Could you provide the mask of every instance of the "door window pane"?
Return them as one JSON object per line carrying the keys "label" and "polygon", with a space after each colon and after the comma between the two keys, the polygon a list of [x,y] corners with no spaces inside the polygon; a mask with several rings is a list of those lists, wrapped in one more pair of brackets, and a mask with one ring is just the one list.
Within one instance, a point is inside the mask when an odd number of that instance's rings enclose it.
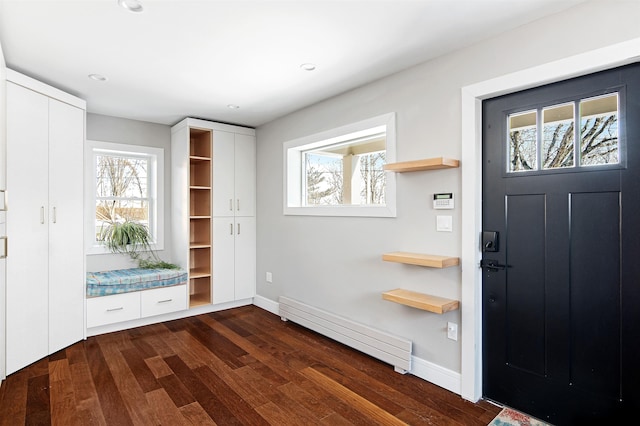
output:
{"label": "door window pane", "polygon": [[536,124],[537,118],[537,111],[530,111],[521,113],[509,115],[508,119],[509,129],[508,135],[510,140],[509,147],[509,160],[508,171],[512,172],[532,170],[537,170],[537,128]]}
{"label": "door window pane", "polygon": [[574,128],[575,124],[574,115],[574,103],[566,104],[549,107],[542,110],[543,124],[542,158],[543,168],[547,169],[567,167],[572,167],[574,164]]}
{"label": "door window pane", "polygon": [[618,93],[582,100],[580,103],[581,130],[580,128],[580,150],[581,156],[580,165],[585,166],[608,164],[615,164],[619,163],[618,105]]}

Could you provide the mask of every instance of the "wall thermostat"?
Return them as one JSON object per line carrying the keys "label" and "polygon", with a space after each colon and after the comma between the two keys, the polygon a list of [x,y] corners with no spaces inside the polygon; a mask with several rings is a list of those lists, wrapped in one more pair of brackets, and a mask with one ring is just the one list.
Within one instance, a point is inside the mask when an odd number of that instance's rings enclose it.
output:
{"label": "wall thermostat", "polygon": [[454,200],[453,193],[439,193],[433,195],[433,209],[454,209]]}

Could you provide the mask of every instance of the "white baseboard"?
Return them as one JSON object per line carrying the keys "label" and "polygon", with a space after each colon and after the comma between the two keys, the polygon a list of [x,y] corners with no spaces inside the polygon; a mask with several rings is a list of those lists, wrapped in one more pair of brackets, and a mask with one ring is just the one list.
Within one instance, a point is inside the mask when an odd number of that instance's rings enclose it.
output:
{"label": "white baseboard", "polygon": [[[461,394],[461,374],[412,355],[411,364],[411,369],[408,373],[434,384],[459,395]],[[253,298],[253,304],[276,315],[280,316],[279,309],[279,303],[258,295]]]}
{"label": "white baseboard", "polygon": [[262,296],[256,295],[253,299],[253,303],[254,305],[274,314],[279,316],[280,314],[279,307],[279,303],[271,300]]}
{"label": "white baseboard", "polygon": [[425,360],[414,356],[412,358],[412,367],[410,374],[414,375],[424,380],[439,386],[459,395],[461,394],[461,374]]}

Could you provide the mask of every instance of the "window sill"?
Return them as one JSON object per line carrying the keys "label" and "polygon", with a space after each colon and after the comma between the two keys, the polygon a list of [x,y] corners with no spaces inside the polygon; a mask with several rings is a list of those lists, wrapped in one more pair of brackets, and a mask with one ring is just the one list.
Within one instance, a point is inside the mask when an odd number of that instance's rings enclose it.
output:
{"label": "window sill", "polygon": [[284,215],[303,216],[321,216],[344,217],[396,217],[396,209],[389,206],[328,206],[306,207],[289,207],[285,206],[283,213]]}
{"label": "window sill", "polygon": [[[103,245],[96,244],[87,248],[85,252],[86,255],[94,255],[115,254],[119,253],[114,253],[107,248]],[[163,244],[151,244],[150,246],[153,251],[159,251],[164,250]]]}

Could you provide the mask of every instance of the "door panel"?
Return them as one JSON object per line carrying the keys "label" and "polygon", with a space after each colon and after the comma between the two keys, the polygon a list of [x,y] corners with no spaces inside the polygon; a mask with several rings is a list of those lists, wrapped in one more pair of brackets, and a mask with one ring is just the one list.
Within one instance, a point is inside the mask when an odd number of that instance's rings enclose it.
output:
{"label": "door panel", "polygon": [[519,267],[507,268],[506,273],[509,283],[516,282],[519,287],[518,291],[507,291],[506,297],[507,335],[507,362],[515,367],[538,374],[544,374],[544,311],[535,309],[543,302],[545,294],[545,281],[544,277],[545,253],[544,237],[545,233],[545,196],[540,194],[509,195],[506,200],[507,231],[506,244],[510,249],[506,261],[508,265],[513,264]]}
{"label": "door panel", "polygon": [[235,207],[234,194],[234,167],[234,134],[229,132],[219,131],[213,131],[213,216],[219,217],[224,216],[233,216]]}
{"label": "door panel", "polygon": [[6,373],[10,374],[48,354],[48,200],[47,172],[48,168],[48,98],[23,87],[7,82],[7,158],[15,159],[7,162],[7,186],[8,190],[7,233],[10,243],[10,251],[7,257],[7,281],[6,298],[7,302],[6,345]]}
{"label": "door panel", "polygon": [[[484,252],[483,261],[490,259],[506,268],[483,268],[483,392],[485,397],[526,412],[556,425],[592,423],[612,420],[640,403],[639,380],[640,291],[638,287],[640,245],[638,236],[640,229],[640,123],[634,118],[640,116],[640,65],[627,66],[489,100],[483,102],[483,227],[485,231],[497,231],[500,237],[498,252]],[[545,152],[522,152],[527,160],[517,172],[506,172],[513,163],[514,129],[536,129],[538,146],[547,149],[553,144],[545,138],[543,124],[525,123],[515,127],[509,117],[524,111],[536,111],[539,118],[544,107],[574,103],[577,116],[582,114],[580,99],[592,99],[611,93],[618,93],[619,106],[613,142],[618,141],[620,163],[535,171],[535,164],[544,163]],[[574,159],[588,152],[578,143],[586,134],[587,125],[576,117]],[[591,117],[610,117],[605,113]]]}
{"label": "door panel", "polygon": [[251,298],[255,295],[256,267],[256,221],[254,217],[236,217],[235,255],[235,300]]}
{"label": "door panel", "polygon": [[571,226],[570,230],[571,274],[570,286],[571,322],[571,375],[570,380],[572,384],[615,399],[619,391],[620,357],[620,259],[620,192],[605,192],[603,193],[579,193],[570,195]]}
{"label": "door panel", "polygon": [[235,262],[235,240],[234,235],[236,231],[235,221],[233,217],[223,217],[219,218],[213,218],[213,256],[212,277],[213,298],[213,304],[229,302],[235,300],[235,278],[234,274]]}
{"label": "door panel", "polygon": [[84,254],[83,245],[78,243],[83,241],[83,227],[78,225],[83,223],[83,183],[84,112],[80,109],[50,98],[49,103],[50,124],[49,133],[49,260],[49,352],[53,353],[84,338]]}
{"label": "door panel", "polygon": [[255,137],[249,135],[235,134],[235,180],[236,216],[255,216],[256,173],[256,146]]}

